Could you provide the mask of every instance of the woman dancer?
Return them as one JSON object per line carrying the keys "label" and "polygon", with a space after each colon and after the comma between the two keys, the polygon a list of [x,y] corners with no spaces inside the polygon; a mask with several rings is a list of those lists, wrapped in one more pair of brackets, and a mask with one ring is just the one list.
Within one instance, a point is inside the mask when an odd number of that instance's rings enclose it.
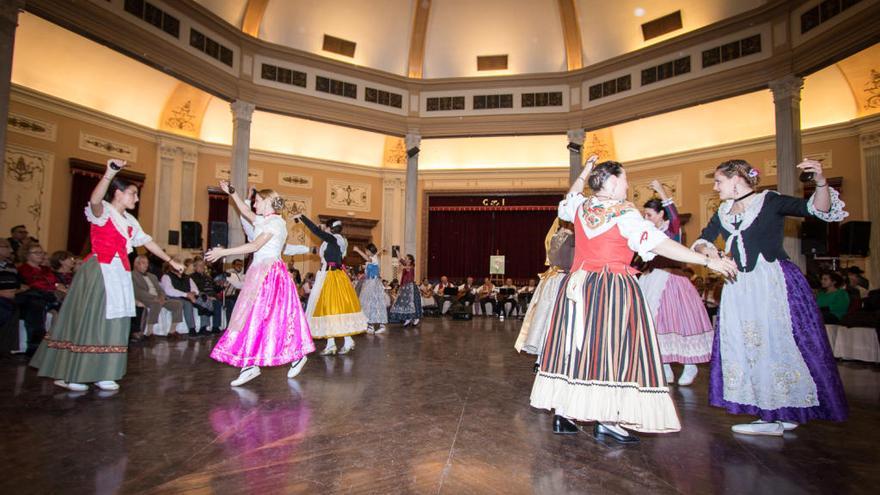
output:
{"label": "woman dancer", "polygon": [[[604,162],[590,169],[596,158],[592,157],[559,206],[559,218],[575,223],[575,254],[571,269],[560,288],[531,396],[532,407],[555,410],[554,433],[575,434],[578,428],[570,420],[595,421],[594,434],[597,438],[607,435],[620,443],[634,443],[639,440],[623,427],[643,432],[661,433],[679,431],[680,423],[662,375],[662,367],[652,318],[629,263],[635,250],[647,261],[657,254],[686,262],[703,264],[714,270],[733,275],[736,266],[728,260],[713,259],[695,252],[669,239],[651,223],[643,219],[633,204],[626,201],[628,185],[625,171],[619,162]],[[582,193],[586,180],[594,195],[586,198]]]}
{"label": "woman dancer", "polygon": [[[557,218],[544,240],[547,254],[547,263],[551,268],[539,275],[540,280],[527,311],[517,340],[514,347],[518,352],[539,355],[547,334],[550,322],[550,316],[554,306],[560,285],[571,266],[574,253],[575,241],[570,222],[562,222]],[[540,364],[536,363],[536,371]]]}
{"label": "woman dancer", "polygon": [[419,325],[422,314],[421,298],[419,288],[415,285],[414,269],[415,261],[413,255],[408,254],[401,259],[402,276],[401,277],[398,295],[391,308],[390,313],[390,320],[394,322],[403,322],[403,326],[406,327],[411,325],[415,326]]}
{"label": "woman dancer", "polygon": [[307,360],[306,355],[315,350],[306,318],[300,304],[295,286],[281,257],[288,235],[287,224],[280,214],[284,205],[283,199],[271,189],[259,190],[255,197],[255,214],[248,206],[229,186],[228,182],[222,181],[220,186],[233,200],[242,217],[254,226],[254,240],[233,248],[215,248],[207,251],[205,259],[212,263],[226,256],[253,254],[253,260],[246,274],[244,284],[238,296],[226,330],[211,353],[212,359],[241,368],[239,377],[231,382],[231,386],[240,386],[261,375],[260,366],[276,366],[291,363],[287,378],[297,377]]}
{"label": "woman dancer", "polygon": [[[653,317],[667,383],[672,383],[675,377],[670,363],[684,363],[684,370],[677,384],[684,386],[692,384],[698,372],[696,364],[708,362],[711,357],[713,329],[700,296],[692,283],[680,270],[681,264],[659,255],[647,263],[644,274],[637,280]],[[644,206],[644,216],[676,243],[681,241],[681,226],[676,206],[659,181],[655,180],[650,185],[660,197],[649,200]]]}
{"label": "woman dancer", "polygon": [[385,291],[380,275],[378,248],[371,243],[366,246],[366,253],[355,246],[353,250],[366,260],[366,278],[363,283],[359,298],[362,310],[367,318],[369,325],[368,333],[385,333],[388,316],[385,304]]}
{"label": "woman dancer", "polygon": [[806,159],[796,167],[815,176],[816,190],[809,200],[781,195],[773,191],[755,192],[759,177],[758,171],[744,160],[730,160],[718,165],[714,177],[714,187],[723,202],[694,245],[696,249],[714,258],[719,256],[713,243],[720,234],[726,241],[725,253],[731,253],[740,270],[735,282],[727,284],[722,293],[719,309],[719,330],[714,339],[710,376],[710,405],[727,409],[731,413],[759,416],[756,422],[732,426],[735,433],[778,436],[802,423],[816,419],[843,421],[847,418],[848,409],[842,386],[818,308],[811,290],[797,266],[790,262],[783,246],[783,229],[785,216],[812,216],[825,221],[841,221],[848,215],[837,191],[831,189],[822,173],[821,163]]}
{"label": "woman dancer", "polygon": [[46,336],[29,365],[38,368],[38,375],[55,378],[55,385],[75,391],[86,391],[90,381],[104,391],[118,390],[119,386],[116,381],[123,377],[126,370],[130,325],[130,318],[136,315],[134,293],[128,255],[137,246],[143,246],[162,260],[171,263],[178,271],[184,268],[162,250],[141,228],[136,218],[125,211],[134,208],[139,199],[137,186],[115,175],[127,165],[125,161],[112,159],[107,162],[107,170],[91,194],[84,213],[90,224],[90,241],[92,252],[77,273],[50,334]]}
{"label": "woman dancer", "polygon": [[[347,251],[348,241],[341,235],[343,223],[339,220],[332,220],[326,225],[319,227],[304,215],[298,214],[294,218],[300,219],[312,233],[323,241],[318,252],[322,260],[322,266],[316,277],[314,286],[309,297],[307,310],[313,338],[327,338],[327,343],[320,355],[348,354],[356,347],[352,336],[366,332],[367,318],[361,310],[360,302],[351,282],[344,269],[343,258]],[[344,337],[343,348],[337,351],[335,337]]]}

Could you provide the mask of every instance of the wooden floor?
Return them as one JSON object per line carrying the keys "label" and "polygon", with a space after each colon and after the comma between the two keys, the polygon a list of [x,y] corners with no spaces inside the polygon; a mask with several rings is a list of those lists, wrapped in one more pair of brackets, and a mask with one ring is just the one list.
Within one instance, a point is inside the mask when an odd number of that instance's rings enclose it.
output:
{"label": "wooden floor", "polygon": [[160,339],[131,348],[127,375],[114,395],[93,390],[79,395],[54,386],[17,359],[0,360],[0,493],[207,493],[230,494],[317,493],[547,493],[686,493],[701,494],[876,493],[880,475],[880,368],[852,363],[839,365],[851,407],[851,418],[846,424],[812,423],[778,438],[733,436],[729,426],[752,418],[732,416],[707,405],[707,370],[704,366],[693,387],[671,389],[683,426],[680,434],[644,435],[641,445],[624,447],[595,441],[588,424],[579,435],[563,437],[551,435],[549,414],[529,407],[533,359],[512,349],[521,322],[488,318],[465,322],[430,317],[417,329],[393,328],[388,335],[356,337],[357,348],[349,357],[312,357],[297,380],[286,380],[286,367],[263,369],[263,375],[240,389],[229,388],[238,371],[208,358],[214,339],[171,341]]}

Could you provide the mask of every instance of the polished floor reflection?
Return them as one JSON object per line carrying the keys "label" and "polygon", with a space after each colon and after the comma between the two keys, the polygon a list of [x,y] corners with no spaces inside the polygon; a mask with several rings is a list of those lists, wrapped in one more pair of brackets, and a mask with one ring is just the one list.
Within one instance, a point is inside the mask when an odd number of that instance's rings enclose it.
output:
{"label": "polished floor reflection", "polygon": [[852,413],[848,424],[814,423],[778,438],[733,436],[728,428],[741,419],[707,406],[707,375],[705,367],[692,387],[672,389],[683,427],[681,433],[644,437],[641,445],[624,447],[596,442],[588,432],[564,438],[550,434],[550,415],[528,407],[533,360],[512,350],[520,321],[425,319],[420,329],[392,329],[388,335],[356,337],[357,349],[348,356],[325,358],[313,356],[297,380],[286,380],[286,368],[267,368],[258,379],[236,390],[228,386],[238,371],[208,358],[213,340],[155,341],[132,348],[127,375],[113,395],[95,390],[77,394],[53,386],[18,360],[0,360],[0,493],[216,493],[220,494],[327,493],[640,493],[773,493],[874,493],[879,480],[880,367],[851,363],[840,364]]}

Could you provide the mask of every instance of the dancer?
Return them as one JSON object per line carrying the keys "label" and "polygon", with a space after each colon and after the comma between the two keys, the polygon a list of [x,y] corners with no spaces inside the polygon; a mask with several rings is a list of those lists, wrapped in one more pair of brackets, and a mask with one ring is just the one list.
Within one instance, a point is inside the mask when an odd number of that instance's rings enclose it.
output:
{"label": "dancer", "polygon": [[815,176],[816,190],[809,200],[782,195],[772,191],[755,192],[760,173],[744,160],[730,160],[720,164],[715,170],[714,187],[723,202],[693,247],[715,259],[719,255],[713,243],[720,234],[726,242],[725,253],[730,253],[741,271],[735,282],[727,284],[722,293],[719,309],[719,330],[714,339],[710,376],[710,405],[727,409],[731,413],[758,416],[757,422],[732,426],[735,433],[778,436],[802,423],[816,419],[843,421],[847,418],[848,409],[841,382],[817,304],[805,278],[783,249],[783,229],[785,216],[812,216],[828,222],[842,220],[848,215],[837,191],[831,189],[822,173],[821,163],[806,159],[796,167]]}
{"label": "dancer", "polygon": [[[342,235],[342,222],[334,219],[319,227],[304,215],[300,214],[293,217],[302,221],[312,233],[323,241],[318,252],[322,260],[322,266],[315,279],[315,283],[310,294],[307,310],[313,338],[327,338],[327,343],[320,355],[348,354],[356,347],[352,336],[366,332],[367,318],[361,310],[361,305],[350,280],[344,271],[343,259],[349,243]],[[335,337],[344,337],[343,347],[337,351]]]}
{"label": "dancer", "polygon": [[[704,363],[710,360],[714,332],[704,305],[694,285],[680,270],[681,264],[659,255],[647,263],[644,273],[638,280],[643,294],[653,317],[666,380],[670,384],[675,378],[671,363],[684,363],[684,370],[677,383],[683,387],[692,384],[698,372],[697,363]],[[644,204],[644,216],[676,243],[681,241],[681,224],[673,199],[669,198],[660,182],[655,180],[650,184],[661,199],[653,198]]]}
{"label": "dancer", "polygon": [[75,391],[87,391],[90,381],[103,391],[115,391],[120,387],[116,381],[125,376],[131,317],[136,315],[134,293],[128,254],[137,246],[142,246],[180,271],[184,267],[173,260],[142,229],[136,218],[126,211],[134,208],[139,199],[137,186],[116,175],[127,164],[124,160],[112,159],[107,161],[107,169],[91,194],[85,215],[90,224],[90,241],[92,252],[75,276],[55,323],[40,345],[29,365],[38,369],[38,375],[55,379],[54,384]]}
{"label": "dancer", "polygon": [[[598,439],[606,435],[621,443],[636,443],[638,439],[623,427],[643,432],[661,433],[679,431],[680,424],[661,371],[662,367],[652,319],[629,264],[635,250],[647,261],[657,254],[681,261],[706,265],[711,269],[733,276],[736,266],[729,260],[713,259],[695,252],[669,239],[651,223],[643,219],[634,205],[625,200],[628,187],[626,173],[620,163],[608,161],[591,168],[597,158],[594,154],[559,206],[559,218],[575,223],[575,253],[570,273],[563,280],[551,317],[551,325],[542,352],[539,371],[532,390],[531,403],[533,407],[555,410],[554,433],[575,434],[578,427],[569,420],[595,421],[594,434]],[[586,198],[582,193],[586,180],[594,195]]]}
{"label": "dancer", "polygon": [[380,275],[378,248],[372,242],[366,246],[366,253],[355,246],[353,250],[366,260],[366,278],[363,283],[359,298],[362,310],[367,318],[369,324],[368,333],[385,333],[388,320],[387,309],[385,305],[385,291]]}
{"label": "dancer", "polygon": [[[560,285],[571,266],[574,254],[575,240],[570,223],[561,221],[557,217],[545,238],[548,270],[539,275],[540,281],[534,293],[531,303],[528,308],[518,337],[514,346],[517,351],[531,354],[540,355],[550,324],[550,317],[556,300]],[[536,361],[536,371],[540,365]]]}
{"label": "dancer", "polygon": [[254,204],[256,213],[231,189],[228,182],[222,180],[219,187],[232,198],[241,216],[254,226],[254,240],[233,248],[213,248],[206,253],[205,259],[212,263],[224,257],[253,253],[253,260],[245,276],[245,282],[238,296],[225,332],[211,353],[212,359],[241,368],[240,375],[230,383],[233,387],[242,385],[262,374],[259,367],[292,364],[286,376],[292,378],[298,375],[307,361],[306,355],[315,350],[307,320],[301,307],[295,286],[281,257],[288,235],[287,224],[280,214],[284,205],[283,199],[272,189],[257,191]]}
{"label": "dancer", "polygon": [[422,310],[421,299],[419,289],[415,284],[414,269],[415,261],[413,255],[407,254],[401,260],[401,265],[402,271],[398,295],[391,308],[390,313],[390,320],[394,322],[403,322],[403,327],[419,325],[422,314]]}

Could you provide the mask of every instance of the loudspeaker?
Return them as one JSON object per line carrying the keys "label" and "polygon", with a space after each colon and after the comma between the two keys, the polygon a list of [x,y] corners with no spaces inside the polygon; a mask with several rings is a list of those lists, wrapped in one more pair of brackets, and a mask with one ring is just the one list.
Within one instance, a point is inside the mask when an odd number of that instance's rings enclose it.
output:
{"label": "loudspeaker", "polygon": [[841,229],[840,250],[841,254],[860,256],[868,256],[869,252],[869,245],[871,222],[867,221],[849,221],[841,225]]}
{"label": "loudspeaker", "polygon": [[202,237],[201,239],[202,228],[200,222],[188,221],[183,221],[181,224],[181,247],[184,249],[200,249],[202,246]]}
{"label": "loudspeaker", "polygon": [[801,226],[801,253],[804,255],[823,256],[828,254],[828,223],[814,218],[806,218]]}
{"label": "loudspeaker", "polygon": [[179,242],[179,231],[175,231],[171,230],[169,231],[168,232],[168,244],[176,246]]}
{"label": "loudspeaker", "polygon": [[471,320],[472,316],[471,307],[467,306],[465,310],[460,311],[456,311],[452,313],[452,318],[455,320]]}
{"label": "loudspeaker", "polygon": [[582,150],[583,146],[574,142],[569,142],[567,146],[567,149],[572,152],[579,152]]}
{"label": "loudspeaker", "polygon": [[209,226],[209,249],[217,246],[228,247],[228,222],[212,221]]}
{"label": "loudspeaker", "polygon": [[411,158],[415,156],[420,152],[420,148],[417,146],[414,147],[407,150],[407,158]]}

